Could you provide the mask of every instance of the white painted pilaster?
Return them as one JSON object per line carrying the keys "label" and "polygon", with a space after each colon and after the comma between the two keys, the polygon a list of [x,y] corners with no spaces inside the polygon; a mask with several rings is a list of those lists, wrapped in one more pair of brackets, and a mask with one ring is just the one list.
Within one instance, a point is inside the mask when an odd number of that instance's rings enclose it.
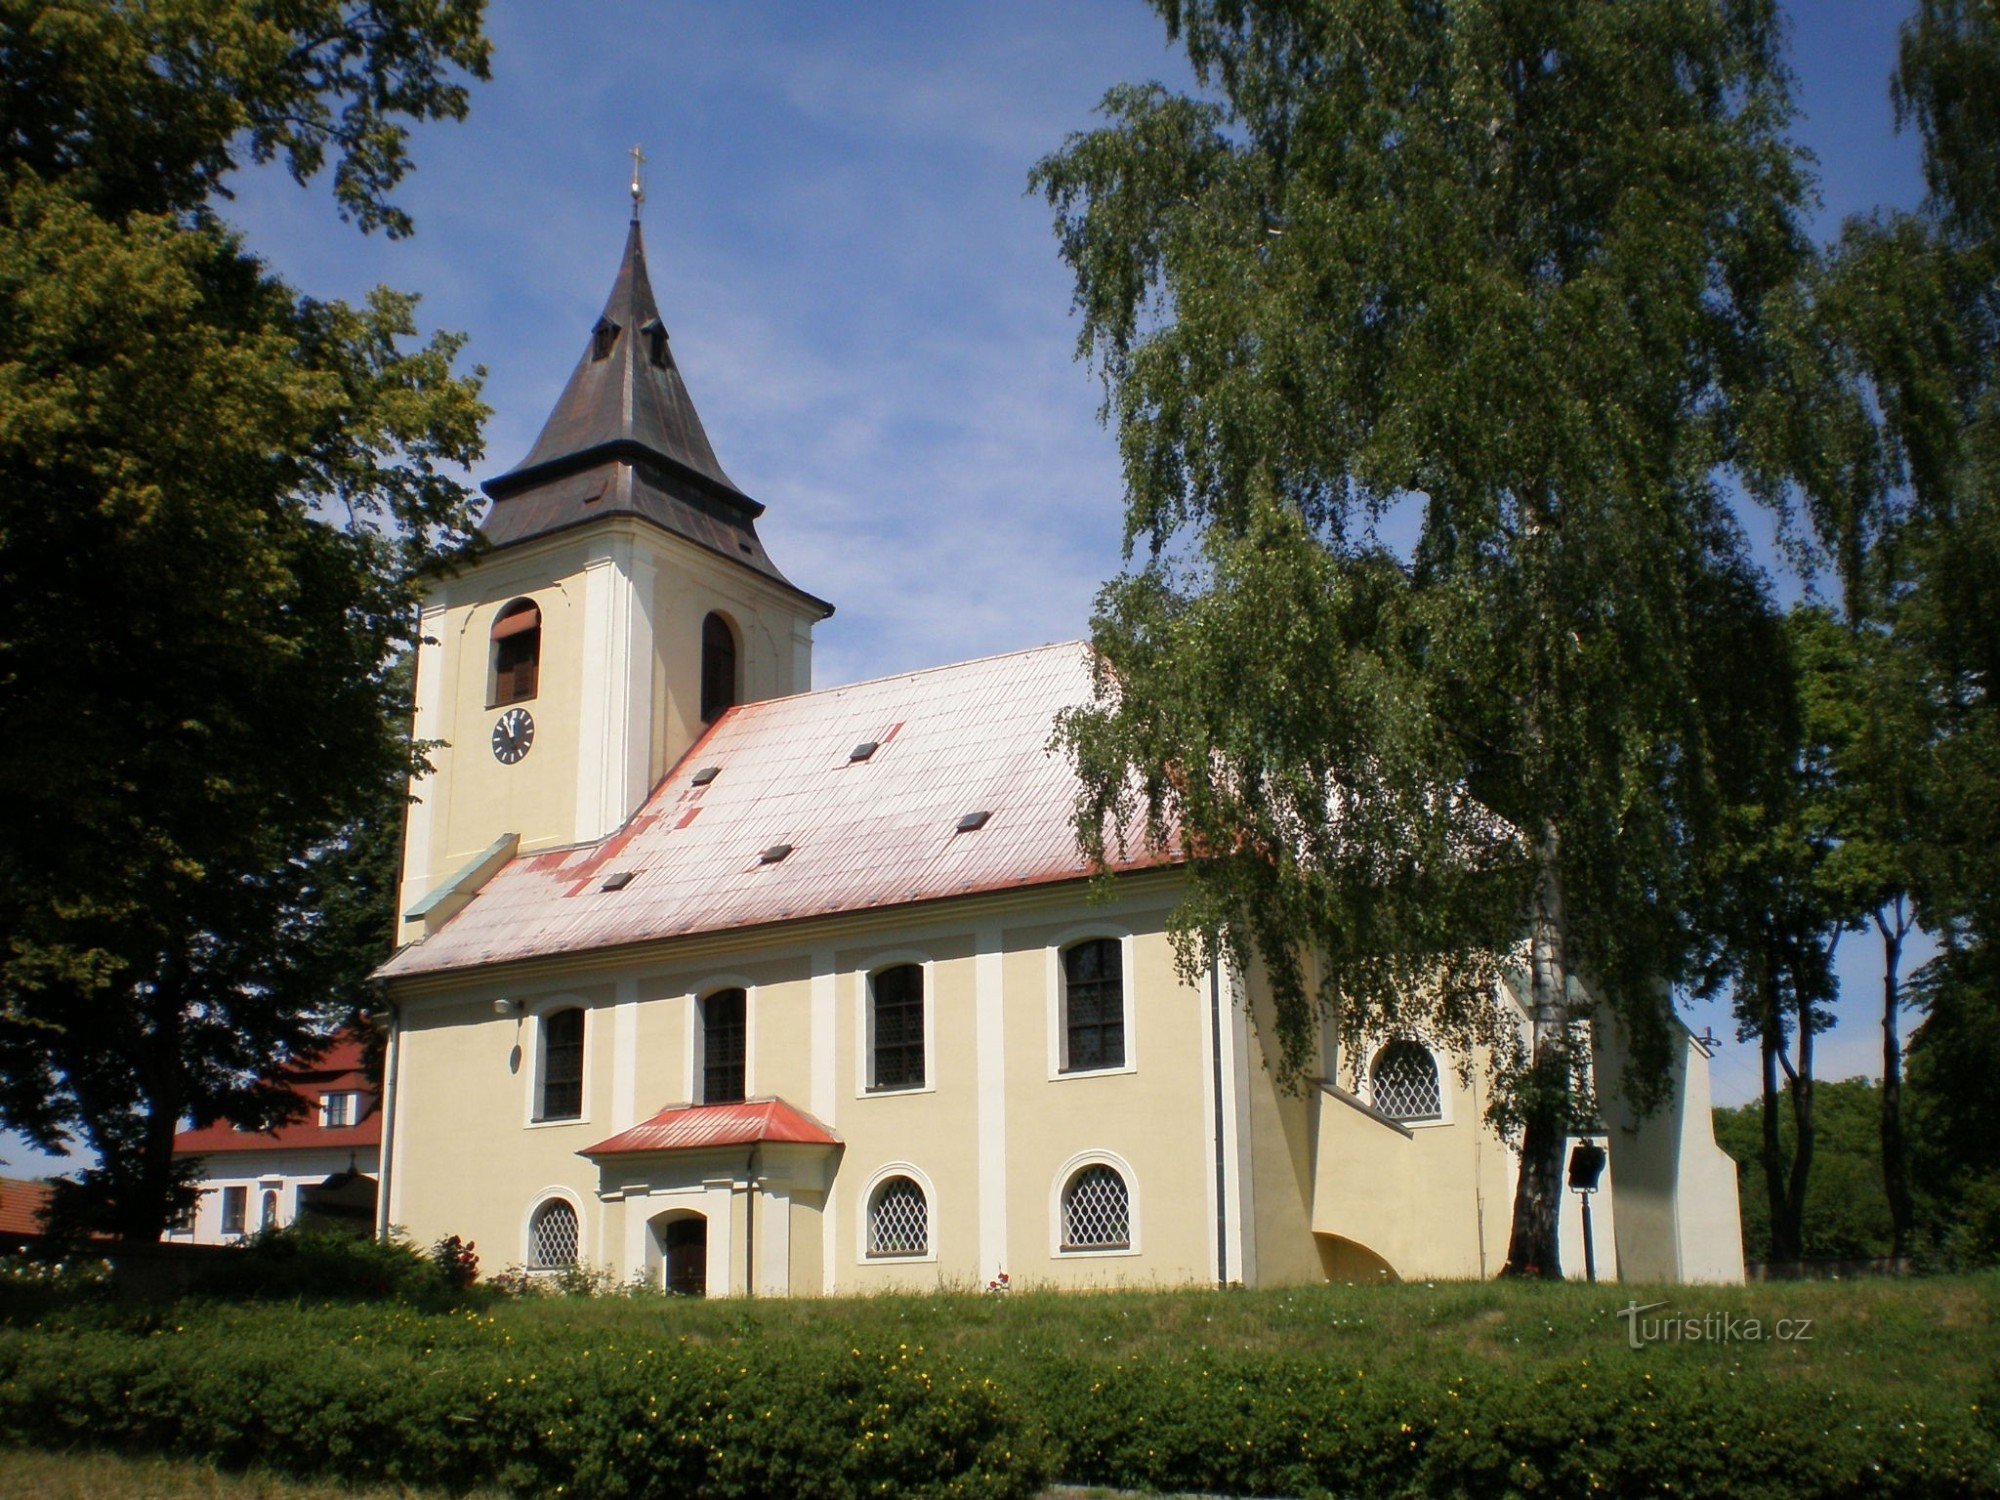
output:
{"label": "white painted pilaster", "polygon": [[613,1036],[611,1125],[614,1132],[624,1130],[637,1122],[637,1045],[639,1010],[636,979],[625,977],[617,981],[613,1020]]}

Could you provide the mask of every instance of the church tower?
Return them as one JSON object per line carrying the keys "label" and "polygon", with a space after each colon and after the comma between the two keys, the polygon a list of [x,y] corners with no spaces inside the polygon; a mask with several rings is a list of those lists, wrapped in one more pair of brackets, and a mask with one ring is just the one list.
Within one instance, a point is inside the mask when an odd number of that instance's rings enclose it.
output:
{"label": "church tower", "polygon": [[813,628],[833,607],[793,586],[768,558],[754,526],[764,507],[743,493],[721,468],[691,401],[647,277],[635,186],[635,212],[611,292],[569,380],[530,452],[515,468],[483,484],[492,504],[480,527],[485,546],[473,562],[434,584],[424,603],[416,679],[415,738],[429,745],[433,774],[415,781],[405,843],[399,942],[417,939],[446,919],[489,872],[512,854],[597,840],[619,827],[702,733],[730,705],[809,690]]}

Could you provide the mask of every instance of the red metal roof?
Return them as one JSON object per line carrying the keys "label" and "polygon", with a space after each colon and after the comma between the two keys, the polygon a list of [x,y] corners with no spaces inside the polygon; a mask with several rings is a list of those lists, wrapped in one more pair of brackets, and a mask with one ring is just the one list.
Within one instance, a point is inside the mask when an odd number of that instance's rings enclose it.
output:
{"label": "red metal roof", "polygon": [[[321,1052],[287,1067],[276,1080],[306,1101],[306,1111],[291,1122],[268,1132],[241,1131],[226,1121],[179,1132],[175,1139],[175,1155],[308,1149],[341,1150],[379,1147],[383,1123],[377,1109],[378,1089],[365,1070],[363,1039],[351,1033],[342,1033]],[[320,1125],[319,1105],[322,1094],[354,1093],[360,1095],[361,1118],[353,1125],[331,1128]]]}
{"label": "red metal roof", "polygon": [[41,1236],[45,1231],[42,1219],[52,1196],[52,1188],[46,1182],[0,1177],[0,1238],[12,1239]]}
{"label": "red metal roof", "polygon": [[839,1138],[814,1118],[776,1097],[713,1105],[679,1105],[666,1108],[647,1120],[577,1153],[587,1157],[626,1155],[765,1143],[836,1145]]}
{"label": "red metal roof", "polygon": [[[439,931],[399,952],[378,972],[393,978],[1074,879],[1091,873],[1075,843],[1072,820],[1077,783],[1065,756],[1049,746],[1059,711],[1091,700],[1089,648],[1066,643],[734,708],[683,758],[626,826],[598,843],[516,857]],[[981,810],[992,815],[975,831],[957,832],[961,817]],[[868,740],[879,746],[866,760],[850,760],[850,750]],[[786,856],[763,864],[760,853],[789,844]],[[602,888],[617,873],[633,876],[620,890]],[[696,774],[716,767],[714,780],[696,786]]]}

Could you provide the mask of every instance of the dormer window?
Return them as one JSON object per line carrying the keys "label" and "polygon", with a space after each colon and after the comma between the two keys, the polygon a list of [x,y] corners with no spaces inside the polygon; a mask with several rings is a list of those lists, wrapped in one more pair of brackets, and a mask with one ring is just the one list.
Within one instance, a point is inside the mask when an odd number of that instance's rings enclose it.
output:
{"label": "dormer window", "polygon": [[701,717],[704,724],[713,723],[724,712],[739,701],[737,649],[736,637],[730,624],[719,613],[709,613],[703,622],[701,666]]}
{"label": "dormer window", "polygon": [[649,361],[653,366],[663,368],[668,365],[668,334],[663,324],[657,318],[649,321],[642,327],[641,332],[645,339]]}
{"label": "dormer window", "polygon": [[531,700],[537,695],[541,626],[540,610],[532,600],[518,598],[500,611],[492,630],[492,684],[489,707]]}
{"label": "dormer window", "polygon": [[613,349],[621,326],[607,318],[601,318],[593,328],[592,361],[601,361],[609,357]]}
{"label": "dormer window", "polygon": [[358,1094],[350,1092],[323,1094],[321,1101],[321,1123],[324,1128],[346,1128],[358,1123],[360,1114]]}

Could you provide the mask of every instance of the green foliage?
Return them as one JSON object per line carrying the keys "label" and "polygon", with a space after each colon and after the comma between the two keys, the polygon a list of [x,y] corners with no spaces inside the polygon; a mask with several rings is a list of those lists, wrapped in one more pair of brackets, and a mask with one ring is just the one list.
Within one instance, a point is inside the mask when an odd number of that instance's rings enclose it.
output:
{"label": "green foliage", "polygon": [[463,114],[461,71],[485,72],[476,0],[267,6],[244,0],[156,0],[133,4],[0,2],[0,83],[10,103],[0,155],[0,715],[8,726],[0,767],[0,1117],[47,1149],[83,1143],[100,1165],[62,1190],[61,1214],[132,1238],[152,1239],[183,1196],[170,1141],[183,1117],[267,1126],[297,1101],[255,1081],[352,1013],[380,944],[385,861],[412,762],[397,657],[413,645],[415,575],[468,539],[471,497],[454,472],[479,453],[478,382],[453,373],[460,340],[443,334],[416,343],[415,298],[378,288],[361,307],[311,300],[273,278],[214,214],[237,161],[282,158],[301,181],[331,161],[336,198],[362,226],[405,232],[409,221],[384,196],[406,171],[403,122]]}
{"label": "green foliage", "polygon": [[[1891,1254],[1892,1228],[1882,1175],[1879,1125],[1880,1087],[1873,1079],[1859,1077],[1835,1082],[1819,1082],[1814,1091],[1815,1148],[1810,1183],[1803,1205],[1801,1254],[1810,1259],[1874,1258]],[[1745,1256],[1753,1261],[1773,1259],[1770,1208],[1761,1156],[1761,1103],[1754,1102],[1733,1108],[1718,1108],[1714,1114],[1716,1142],[1737,1161]],[[1784,1094],[1780,1133],[1783,1150],[1788,1156],[1794,1144],[1789,1088]]]}
{"label": "green foliage", "polygon": [[[1103,592],[1092,630],[1101,665],[1096,701],[1061,727],[1084,782],[1077,833],[1093,855],[1175,843],[1190,856],[1190,894],[1174,919],[1190,971],[1221,947],[1272,975],[1284,1071],[1307,1072],[1322,1010],[1350,1035],[1410,1028],[1463,1052],[1510,1034],[1494,996],[1525,932],[1532,950],[1519,988],[1535,1022],[1532,1057],[1501,1045],[1496,1107],[1525,1131],[1512,1267],[1553,1268],[1560,1145],[1590,1102],[1562,1086],[1579,1056],[1577,982],[1617,1014],[1629,1043],[1628,1094],[1654,1103],[1674,1038],[1662,986],[1692,977],[1706,934],[1701,851],[1720,818],[1715,759],[1750,710],[1735,692],[1769,606],[1721,484],[1729,469],[1762,486],[1740,425],[1766,374],[1765,306],[1800,270],[1803,196],[1772,9],[1723,1],[1286,4],[1156,0],[1204,90],[1198,98],[1127,86],[1105,96],[1105,128],[1075,137],[1034,171],[1075,277],[1081,348],[1102,369],[1125,468],[1128,543],[1144,560]],[[1421,519],[1415,547],[1399,556],[1378,534],[1391,510]]]}
{"label": "green foliage", "polygon": [[396,1239],[382,1240],[346,1232],[293,1228],[265,1230],[238,1248],[209,1262],[194,1283],[194,1295],[232,1301],[279,1300],[399,1300],[442,1307],[464,1302],[467,1281],[459,1279],[460,1257],[444,1258]]}
{"label": "green foliage", "polygon": [[[1923,1496],[2000,1494],[2000,1438],[1991,1422],[1997,1285],[1989,1278],[1845,1287],[1627,1289],[1466,1284],[1232,1292],[1018,1293],[796,1302],[535,1300],[428,1317],[404,1308],[180,1307],[145,1330],[53,1326],[0,1334],[0,1441],[245,1457],[359,1483],[490,1485],[533,1494],[1034,1494],[1047,1478],[1150,1490],[1302,1495]],[[1813,1319],[1810,1342],[1627,1344],[1622,1304],[1665,1297],[1688,1316]]]}

